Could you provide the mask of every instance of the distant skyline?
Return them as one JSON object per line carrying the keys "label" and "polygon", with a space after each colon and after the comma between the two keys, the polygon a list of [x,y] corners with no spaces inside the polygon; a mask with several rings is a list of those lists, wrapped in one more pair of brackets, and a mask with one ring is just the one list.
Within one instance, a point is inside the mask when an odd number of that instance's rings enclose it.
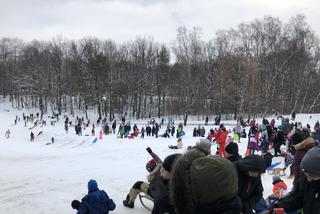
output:
{"label": "distant skyline", "polygon": [[133,40],[138,36],[153,37],[155,41],[167,43],[168,44],[176,38],[178,27],[183,25],[190,29],[193,27],[201,27],[203,34],[203,39],[208,40],[214,38],[216,31],[224,29],[235,28],[239,24],[243,22],[250,22],[256,19],[260,19],[268,15],[279,17],[282,22],[286,22],[292,17],[298,14],[302,14],[307,17],[307,21],[318,36],[320,33],[320,1],[314,0],[225,0],[221,1],[215,0],[0,0],[0,37],[17,37],[26,41],[34,39],[47,40],[60,35],[69,39],[78,39],[88,36],[96,37],[100,39],[111,39],[117,42],[123,42]]}

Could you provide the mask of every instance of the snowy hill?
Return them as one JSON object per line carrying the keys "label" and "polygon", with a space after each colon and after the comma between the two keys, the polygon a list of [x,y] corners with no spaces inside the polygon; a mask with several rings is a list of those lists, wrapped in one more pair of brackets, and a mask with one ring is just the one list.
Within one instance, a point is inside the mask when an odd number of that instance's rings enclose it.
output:
{"label": "snowy hill", "polygon": [[[178,151],[168,149],[168,145],[176,145],[176,138],[169,139],[148,137],[144,139],[137,138],[132,140],[128,139],[120,139],[114,134],[104,136],[94,144],[92,142],[95,137],[89,136],[76,136],[74,129],[70,126],[68,135],[64,130],[64,123],[63,118],[52,127],[47,119],[47,126],[30,129],[31,122],[25,128],[22,118],[22,111],[13,110],[1,103],[0,110],[1,123],[0,131],[2,135],[0,143],[0,213],[15,214],[38,214],[75,213],[70,206],[72,199],[81,199],[87,192],[87,183],[89,179],[96,179],[100,188],[105,190],[118,206],[113,213],[125,214],[144,213],[149,213],[137,200],[134,209],[129,209],[121,205],[134,181],[146,180],[147,172],[144,165],[151,158],[145,149],[149,146],[163,159],[168,155]],[[184,147],[179,152],[184,153],[188,145],[194,145],[199,138],[192,138],[192,131],[195,125],[189,125],[184,128],[186,135],[183,139]],[[272,192],[272,177],[267,173],[262,176],[266,196]],[[313,115],[311,120],[308,115],[297,115],[297,120],[304,124],[309,123],[312,127],[320,115]],[[241,139],[242,143],[239,144],[241,156],[245,153],[248,139]],[[35,136],[35,142],[29,142],[31,130],[35,133],[44,132],[39,136]],[[4,134],[7,129],[11,129],[11,135],[9,139],[4,139]],[[45,145],[50,141],[51,137],[55,137],[55,143],[51,145]],[[16,114],[22,119],[14,126]],[[282,161],[283,165],[283,158],[274,158],[273,162]],[[287,184],[291,187],[292,180],[288,180],[284,177]],[[206,131],[215,126],[205,126]],[[92,129],[87,129],[83,134],[88,134]],[[212,154],[217,150],[214,144]],[[159,133],[163,133],[166,128],[162,128]],[[97,137],[100,129],[96,128]],[[199,123],[193,120],[194,124]],[[232,126],[225,126],[231,129]]]}

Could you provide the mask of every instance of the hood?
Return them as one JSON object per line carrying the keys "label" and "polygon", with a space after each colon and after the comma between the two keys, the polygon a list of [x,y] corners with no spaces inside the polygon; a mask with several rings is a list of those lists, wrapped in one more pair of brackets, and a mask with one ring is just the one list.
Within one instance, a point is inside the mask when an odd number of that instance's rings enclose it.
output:
{"label": "hood", "polygon": [[247,157],[246,157],[236,162],[236,165],[239,170],[240,168],[240,171],[251,171],[255,172],[264,173],[266,169],[266,167],[265,162],[263,158],[257,155],[252,155]]}
{"label": "hood", "polygon": [[308,138],[299,143],[295,145],[294,146],[295,149],[298,150],[302,150],[306,148],[306,147],[310,145],[315,144],[315,142],[313,138],[312,137],[308,137]]}

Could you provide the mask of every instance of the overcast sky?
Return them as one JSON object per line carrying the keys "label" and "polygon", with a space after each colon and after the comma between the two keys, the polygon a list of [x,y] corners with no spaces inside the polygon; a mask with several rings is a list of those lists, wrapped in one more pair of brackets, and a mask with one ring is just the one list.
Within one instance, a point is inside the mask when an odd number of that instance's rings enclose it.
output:
{"label": "overcast sky", "polygon": [[138,36],[152,36],[156,41],[168,43],[175,39],[176,35],[176,29],[180,26],[184,25],[189,28],[196,27],[200,27],[203,32],[203,38],[207,40],[214,37],[216,31],[222,29],[228,29],[231,27],[235,27],[242,22],[249,22],[257,18],[261,18],[266,15],[278,16],[283,22],[287,22],[289,18],[299,13],[307,16],[307,21],[319,36],[320,28],[320,0],[0,0],[0,37],[17,37],[24,40],[41,39],[48,40],[57,35],[62,35],[70,39],[77,39],[87,36],[92,36],[104,39],[110,39],[120,42],[133,40]]}

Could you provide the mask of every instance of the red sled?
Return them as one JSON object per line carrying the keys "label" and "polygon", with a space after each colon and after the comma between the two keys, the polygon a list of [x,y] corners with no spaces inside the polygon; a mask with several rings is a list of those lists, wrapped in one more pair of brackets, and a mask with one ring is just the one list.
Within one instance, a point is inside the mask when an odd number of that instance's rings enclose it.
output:
{"label": "red sled", "polygon": [[283,208],[274,208],[273,213],[276,214],[284,214],[285,213]]}
{"label": "red sled", "polygon": [[128,139],[134,139],[134,136],[128,136]]}

